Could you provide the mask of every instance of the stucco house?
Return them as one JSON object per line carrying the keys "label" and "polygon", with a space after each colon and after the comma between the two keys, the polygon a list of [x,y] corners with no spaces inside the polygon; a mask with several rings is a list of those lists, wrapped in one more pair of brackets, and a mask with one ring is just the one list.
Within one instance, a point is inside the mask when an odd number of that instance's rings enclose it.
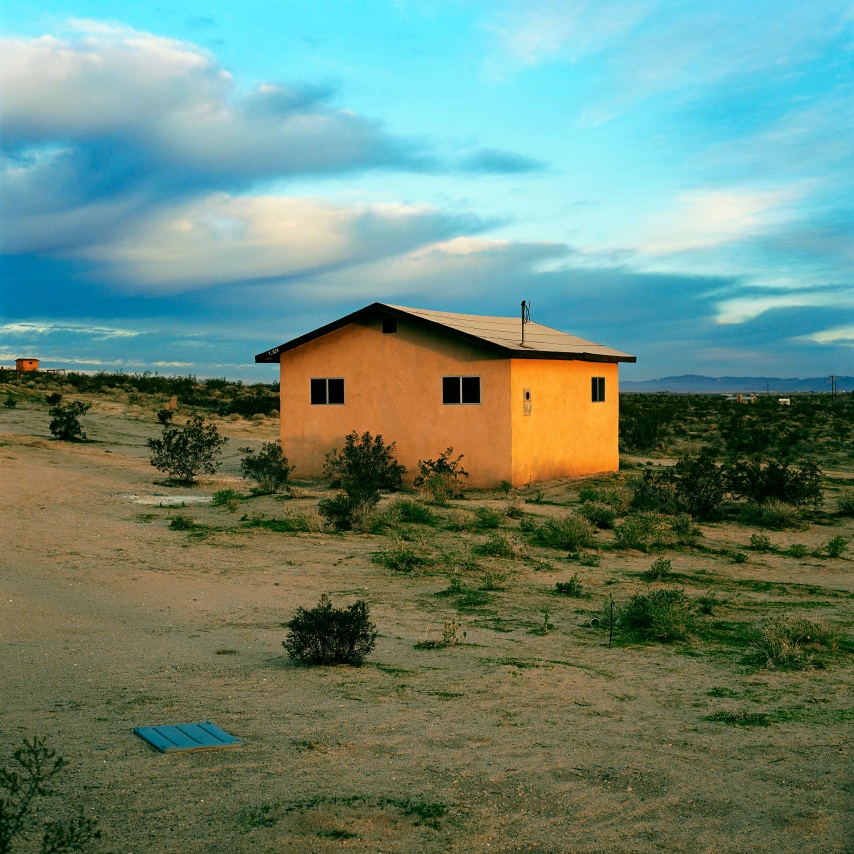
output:
{"label": "stucco house", "polygon": [[476,316],[375,303],[254,357],[257,363],[280,363],[282,448],[300,477],[320,477],[326,452],[342,445],[347,433],[368,431],[396,444],[396,457],[414,476],[419,459],[435,459],[448,447],[463,455],[471,486],[496,486],[506,480],[517,486],[536,481],[618,470],[618,364],[636,361],[636,357],[521,318]]}

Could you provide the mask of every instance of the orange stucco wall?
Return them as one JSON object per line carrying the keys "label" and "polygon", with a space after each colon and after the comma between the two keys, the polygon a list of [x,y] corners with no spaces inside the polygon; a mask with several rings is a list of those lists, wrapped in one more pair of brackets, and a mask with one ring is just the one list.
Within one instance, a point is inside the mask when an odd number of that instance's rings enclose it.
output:
{"label": "orange stucco wall", "polygon": [[[512,483],[519,485],[534,481],[617,470],[619,465],[618,440],[619,419],[618,364],[576,361],[515,359],[511,364]],[[605,377],[605,402],[592,402],[591,377]],[[525,390],[530,390],[530,414],[525,415]]]}
{"label": "orange stucco wall", "polygon": [[21,372],[37,371],[39,368],[39,360],[37,359],[20,358],[16,360],[16,371]]}
{"label": "orange stucco wall", "polygon": [[[387,442],[396,441],[396,456],[414,477],[419,459],[435,459],[450,446],[464,455],[463,466],[472,473],[468,483],[474,486],[497,485],[511,473],[510,361],[486,354],[480,348],[399,320],[397,333],[383,334],[380,320],[351,325],[281,355],[280,373],[281,387],[281,433],[283,449],[296,468],[295,477],[320,477],[326,452],[341,445],[350,431],[380,433]],[[481,376],[481,405],[442,405],[442,376]],[[310,405],[310,378],[345,379],[345,405]]]}

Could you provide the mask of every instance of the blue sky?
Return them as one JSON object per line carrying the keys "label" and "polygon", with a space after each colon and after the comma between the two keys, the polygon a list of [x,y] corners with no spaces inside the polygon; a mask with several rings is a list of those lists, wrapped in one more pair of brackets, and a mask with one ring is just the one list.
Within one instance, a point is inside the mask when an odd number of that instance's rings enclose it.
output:
{"label": "blue sky", "polygon": [[854,371],[854,2],[591,0],[368,0],[358,3],[288,0],[183,2],[180,9],[127,0],[16,2],[0,11],[0,363],[35,355],[48,367],[176,373],[272,381],[274,369],[253,364],[253,355],[373,301],[483,314],[514,315],[522,298],[532,303],[532,319],[638,355],[622,377],[639,380],[672,374],[810,376]]}

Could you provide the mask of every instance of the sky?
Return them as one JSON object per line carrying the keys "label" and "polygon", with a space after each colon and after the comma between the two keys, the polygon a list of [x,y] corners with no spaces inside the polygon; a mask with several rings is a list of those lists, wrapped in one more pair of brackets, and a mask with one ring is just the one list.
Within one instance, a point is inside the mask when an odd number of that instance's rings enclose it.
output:
{"label": "sky", "polygon": [[801,377],[854,374],[854,0],[718,0],[338,0],[191,0],[169,5],[131,0],[5,0],[0,9],[0,364],[37,356],[46,368],[187,374],[269,382],[277,379],[275,366],[254,364],[254,355],[375,301],[450,311],[513,317],[523,299],[531,303],[531,319],[637,356],[620,374],[631,381],[683,374]]}

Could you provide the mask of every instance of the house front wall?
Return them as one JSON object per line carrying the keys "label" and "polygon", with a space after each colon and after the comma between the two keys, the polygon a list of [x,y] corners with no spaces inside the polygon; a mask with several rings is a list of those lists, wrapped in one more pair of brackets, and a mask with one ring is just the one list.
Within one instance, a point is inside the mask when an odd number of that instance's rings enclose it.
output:
{"label": "house front wall", "polygon": [[[435,459],[449,447],[464,455],[463,466],[472,474],[468,482],[473,486],[495,485],[511,478],[510,360],[493,356],[479,347],[400,319],[395,333],[382,333],[381,319],[349,325],[280,355],[281,435],[284,452],[296,469],[296,477],[321,477],[325,455],[334,447],[340,448],[349,432],[381,434],[387,443],[396,442],[396,458],[408,469],[409,480],[416,474],[418,459]],[[446,376],[480,376],[481,404],[444,405],[442,398],[442,378]],[[344,379],[344,404],[311,405],[310,379]]]}
{"label": "house front wall", "polygon": [[[619,422],[618,367],[617,363],[528,359],[513,359],[511,370],[512,480],[514,486],[541,480],[581,476],[607,471],[616,471],[619,466],[618,439]],[[592,401],[592,381],[594,377],[604,378],[604,402]]]}

